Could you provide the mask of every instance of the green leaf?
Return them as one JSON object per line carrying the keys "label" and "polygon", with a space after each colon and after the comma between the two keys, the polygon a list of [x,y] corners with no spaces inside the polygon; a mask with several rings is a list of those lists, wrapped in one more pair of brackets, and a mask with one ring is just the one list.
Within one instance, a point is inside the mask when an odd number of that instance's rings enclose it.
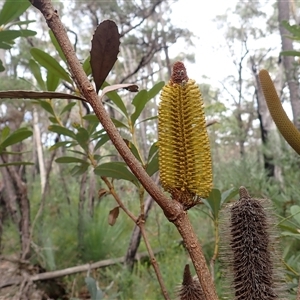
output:
{"label": "green leaf", "polygon": [[68,147],[72,146],[73,143],[69,141],[62,141],[58,142],[51,146],[49,150],[52,151],[60,147]]}
{"label": "green leaf", "polygon": [[300,56],[300,52],[298,51],[292,50],[289,50],[285,51],[281,51],[281,55],[286,56]]}
{"label": "green leaf", "polygon": [[71,110],[76,104],[76,102],[71,102],[69,103],[64,107],[60,113],[60,115],[62,115],[66,112]]}
{"label": "green leaf", "polygon": [[103,134],[97,143],[94,149],[94,151],[95,151],[105,144],[106,142],[110,140],[109,136],[107,134]]}
{"label": "green leaf", "polygon": [[10,133],[10,128],[7,126],[6,126],[2,129],[1,134],[1,142],[5,140],[9,135]]}
{"label": "green leaf", "polygon": [[[126,108],[124,104],[124,103],[121,98],[117,93],[116,91],[111,91],[106,94],[109,99],[112,100],[115,105],[121,110],[125,117],[128,117],[127,109]],[[110,85],[106,82],[104,82],[101,88],[103,89],[105,87]]]}
{"label": "green leaf", "polygon": [[91,75],[92,71],[92,69],[90,63],[90,56],[88,56],[83,63],[82,68],[83,66],[83,69],[87,76]]}
{"label": "green leaf", "polygon": [[142,120],[141,121],[136,123],[136,125],[140,124],[144,122],[151,121],[149,120],[154,120],[158,118],[158,116],[153,116]]}
{"label": "green leaf", "polygon": [[38,32],[26,29],[22,29],[18,31],[20,31],[20,37],[27,37],[36,35],[37,33]]}
{"label": "green leaf", "polygon": [[37,64],[35,60],[31,59],[29,61],[29,67],[37,82],[40,88],[40,89],[45,90],[46,88],[46,86],[41,74],[40,68],[38,64]]}
{"label": "green leaf", "polygon": [[209,208],[214,219],[215,220],[217,220],[221,206],[221,193],[219,189],[212,189],[207,199],[202,199],[203,203]]}
{"label": "green leaf", "polygon": [[90,122],[94,122],[99,124],[100,122],[98,118],[95,114],[90,114],[83,116],[83,119],[88,121]]}
{"label": "green leaf", "polygon": [[65,136],[72,137],[70,138],[76,139],[76,136],[74,132],[66,128],[59,125],[53,125],[55,124],[48,126],[48,130],[56,133],[61,134]]}
{"label": "green leaf", "polygon": [[8,42],[13,40],[21,36],[21,34],[19,30],[3,30],[1,31],[0,32],[0,40],[1,42],[5,41],[3,42]]}
{"label": "green leaf", "polygon": [[281,23],[284,28],[286,29],[296,37],[300,37],[300,26],[298,25],[290,25],[288,21],[284,20]]}
{"label": "green leaf", "polygon": [[50,122],[55,124],[59,124],[59,122],[57,118],[55,117],[50,116],[49,118]]}
{"label": "green leaf", "polygon": [[108,162],[110,163],[106,163],[102,164],[94,169],[95,174],[100,176],[109,177],[117,179],[121,179],[129,181],[133,183],[139,187],[139,183],[136,177],[131,172],[128,168],[126,164],[123,162]]}
{"label": "green leaf", "polygon": [[[2,60],[0,58],[0,72],[6,71],[5,70],[5,68],[4,68]],[[1,49],[1,45],[0,47]]]}
{"label": "green leaf", "polygon": [[87,162],[86,164],[82,164],[74,166],[71,170],[70,172],[72,176],[77,176],[81,175],[87,171],[89,166],[89,165]]}
{"label": "green leaf", "polygon": [[84,128],[82,127],[80,127],[77,129],[78,131],[76,135],[76,138],[75,138],[79,145],[87,152],[88,150],[89,135],[88,131]]}
{"label": "green leaf", "polygon": [[55,113],[53,109],[52,104],[48,101],[40,100],[39,103],[44,110],[45,110],[52,115],[55,116]]}
{"label": "green leaf", "polygon": [[53,30],[49,30],[49,34],[51,41],[58,53],[61,58],[64,62],[66,62],[66,58],[57,40],[52,31]]}
{"label": "green leaf", "polygon": [[55,160],[55,162],[60,163],[75,163],[88,164],[88,162],[82,159],[76,157],[64,156],[65,157],[60,157]]}
{"label": "green leaf", "polygon": [[34,165],[34,163],[30,162],[25,162],[20,161],[16,162],[6,163],[0,164],[0,167],[13,166],[28,165]]}
{"label": "green leaf", "polygon": [[8,50],[12,48],[13,44],[14,43],[9,44],[11,43],[5,42],[0,41],[0,48],[3,49]]}
{"label": "green leaf", "polygon": [[239,189],[235,188],[232,188],[228,190],[223,192],[221,196],[221,206],[225,203],[230,200],[234,197],[239,193]]}
{"label": "green leaf", "polygon": [[0,14],[0,26],[3,25],[7,24],[12,21],[16,19],[25,12],[30,5],[30,1],[18,0],[6,0],[3,5]]}
{"label": "green leaf", "polygon": [[131,115],[131,119],[132,125],[133,126],[140,115],[145,106],[149,100],[148,97],[148,92],[145,90],[141,90],[134,98],[132,102],[132,103],[135,107],[135,112]]}
{"label": "green leaf", "polygon": [[155,97],[161,90],[165,84],[165,83],[166,82],[162,81],[158,83],[151,88],[148,92],[148,98],[149,100]]}
{"label": "green leaf", "polygon": [[127,125],[120,121],[114,118],[111,118],[112,121],[117,128],[124,128],[129,129]]}
{"label": "green leaf", "polygon": [[146,168],[146,172],[147,172],[149,176],[151,176],[156,173],[159,169],[159,167],[158,150],[154,155],[151,160],[147,165]]}
{"label": "green leaf", "polygon": [[125,142],[128,147],[131,151],[133,155],[137,158],[138,161],[142,162],[142,160],[136,147],[132,142],[126,139],[124,139]]}
{"label": "green leaf", "polygon": [[292,214],[294,219],[296,220],[299,225],[300,225],[300,206],[296,205],[292,205],[290,209],[291,213]]}
{"label": "green leaf", "polygon": [[55,91],[57,88],[59,84],[60,79],[56,74],[49,70],[48,69],[47,76],[47,82],[46,80],[47,90],[50,91]]}
{"label": "green leaf", "polygon": [[104,299],[104,296],[101,290],[97,285],[96,281],[91,277],[86,277],[85,280],[87,287],[91,297],[91,299],[96,300],[100,300]]}
{"label": "green leaf", "polygon": [[154,142],[151,146],[148,154],[148,157],[147,161],[149,162],[150,160],[153,156],[158,150],[158,142]]}
{"label": "green leaf", "polygon": [[4,140],[0,145],[0,152],[2,152],[4,148],[8,147],[9,146],[20,142],[26,139],[31,136],[32,136],[32,131],[31,131],[26,128],[21,128],[15,131]]}
{"label": "green leaf", "polygon": [[34,59],[41,65],[49,71],[60,78],[70,83],[72,83],[72,81],[69,75],[65,70],[53,57],[41,50],[36,48],[31,48],[30,52]]}

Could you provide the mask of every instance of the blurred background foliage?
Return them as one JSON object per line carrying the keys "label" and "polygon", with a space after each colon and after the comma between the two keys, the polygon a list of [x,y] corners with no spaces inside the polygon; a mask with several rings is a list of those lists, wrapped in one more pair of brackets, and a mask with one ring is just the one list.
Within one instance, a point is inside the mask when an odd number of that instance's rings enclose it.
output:
{"label": "blurred background foliage", "polygon": [[[26,186],[27,206],[31,227],[29,261],[46,271],[58,270],[86,263],[122,257],[126,254],[135,224],[121,210],[114,226],[109,225],[108,216],[116,204],[100,176],[107,176],[124,203],[136,216],[140,213],[140,203],[148,197],[140,185],[123,163],[87,103],[68,99],[1,99],[0,112],[1,139],[0,144],[1,171],[0,188],[0,249],[2,257],[9,257],[21,251],[19,224],[24,217],[20,209],[18,178]],[[254,197],[271,199],[274,205],[283,253],[286,284],[291,299],[295,299],[300,270],[300,226],[299,171],[300,159],[280,136],[264,107],[256,71],[265,67],[274,75],[276,87],[285,106],[294,117],[294,123],[299,130],[299,51],[290,43],[281,55],[280,37],[283,42],[300,39],[298,3],[292,2],[281,8],[282,1],[268,7],[266,14],[261,3],[239,2],[223,15],[216,16],[215,23],[224,33],[236,73],[231,73],[217,86],[209,85],[209,78],[193,78],[198,81],[204,99],[207,121],[218,121],[208,128],[213,159],[214,189],[210,197],[188,212],[213,273],[218,294],[222,296],[221,277],[222,269],[217,260],[211,264],[218,238],[218,215],[223,203],[237,200],[236,191],[242,184]],[[112,19],[118,25],[121,43],[119,58],[103,86],[126,82],[137,84],[140,90],[137,94],[122,90],[108,93],[103,102],[107,111],[131,150],[152,177],[157,179],[157,106],[163,82],[169,80],[172,63],[178,60],[193,63],[195,49],[193,45],[194,33],[192,29],[178,28],[172,23],[172,8],[167,1],[124,1],[113,0],[104,2],[90,1],[69,3],[55,2],[55,7],[65,23],[70,38],[87,74],[92,81],[89,63],[90,40],[96,27],[105,19]],[[0,90],[48,90],[77,95],[78,91],[67,68],[64,57],[41,15],[26,2],[15,12],[12,0],[4,1],[0,15]],[[98,299],[149,299],[161,299],[161,292],[149,259],[143,257],[135,263],[132,272],[121,263],[94,270],[88,275],[80,273],[63,277],[62,282],[68,298],[83,299],[99,284]],[[176,285],[181,282],[184,265],[191,262],[177,231],[167,220],[158,206],[153,202],[146,224],[146,229],[168,290],[173,300]],[[190,53],[179,52],[174,58],[169,51],[181,40],[190,46]],[[277,35],[276,43],[263,43],[259,49],[254,41],[267,39]],[[292,73],[296,88],[296,99],[291,80],[286,73]],[[147,251],[142,240],[137,252]],[[12,177],[9,167],[13,168],[18,172]],[[280,23],[283,9],[286,22]]]}

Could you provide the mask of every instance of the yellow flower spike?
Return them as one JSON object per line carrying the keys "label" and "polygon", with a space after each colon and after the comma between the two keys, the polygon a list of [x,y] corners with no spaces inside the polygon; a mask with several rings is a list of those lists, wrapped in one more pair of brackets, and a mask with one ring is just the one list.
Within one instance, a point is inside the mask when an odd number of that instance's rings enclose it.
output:
{"label": "yellow flower spike", "polygon": [[161,93],[158,115],[158,134],[159,156],[159,164],[161,184],[166,191],[170,192],[173,198],[182,203],[188,208],[198,203],[199,198],[204,198],[208,196],[212,188],[212,169],[210,148],[208,136],[205,123],[205,118],[201,93],[194,80],[188,78],[184,64],[180,62],[176,62],[173,67],[172,75],[169,83],[165,85]]}

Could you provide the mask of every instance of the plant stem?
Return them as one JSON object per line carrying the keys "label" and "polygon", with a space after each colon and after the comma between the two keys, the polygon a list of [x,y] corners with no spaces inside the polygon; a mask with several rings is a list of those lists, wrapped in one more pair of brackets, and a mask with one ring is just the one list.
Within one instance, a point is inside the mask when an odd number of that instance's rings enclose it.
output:
{"label": "plant stem", "polygon": [[166,197],[162,191],[155,185],[153,181],[145,171],[140,163],[131,152],[123,140],[110,118],[101,102],[99,101],[97,93],[88,79],[77,57],[68,37],[65,29],[57,13],[54,9],[50,0],[30,0],[33,6],[40,10],[44,16],[47,23],[57,40],[65,56],[71,71],[74,80],[81,93],[92,107],[94,111],[110,138],[116,148],[133,173],[157,203],[161,207],[169,221],[174,223],[182,237],[186,245],[192,260],[207,300],[216,300],[217,296],[212,279],[201,248],[187,215],[181,204]]}

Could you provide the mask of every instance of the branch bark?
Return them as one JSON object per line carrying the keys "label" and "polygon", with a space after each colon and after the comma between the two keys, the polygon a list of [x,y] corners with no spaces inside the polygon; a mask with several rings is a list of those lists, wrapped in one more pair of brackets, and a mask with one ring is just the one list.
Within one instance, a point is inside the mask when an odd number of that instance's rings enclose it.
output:
{"label": "branch bark", "polygon": [[44,16],[49,27],[53,32],[65,55],[73,77],[75,82],[81,93],[93,108],[95,113],[108,134],[112,142],[133,173],[149,193],[162,209],[168,220],[174,223],[186,244],[207,300],[212,300],[217,299],[217,295],[214,286],[209,270],[206,264],[200,244],[194,232],[189,219],[181,204],[171,200],[157,187],[139,162],[131,152],[125,143],[111,120],[106,112],[105,108],[99,100],[97,95],[92,85],[89,81],[81,65],[69,40],[64,27],[59,17],[53,7],[50,0],[30,0],[33,6],[39,9]]}

